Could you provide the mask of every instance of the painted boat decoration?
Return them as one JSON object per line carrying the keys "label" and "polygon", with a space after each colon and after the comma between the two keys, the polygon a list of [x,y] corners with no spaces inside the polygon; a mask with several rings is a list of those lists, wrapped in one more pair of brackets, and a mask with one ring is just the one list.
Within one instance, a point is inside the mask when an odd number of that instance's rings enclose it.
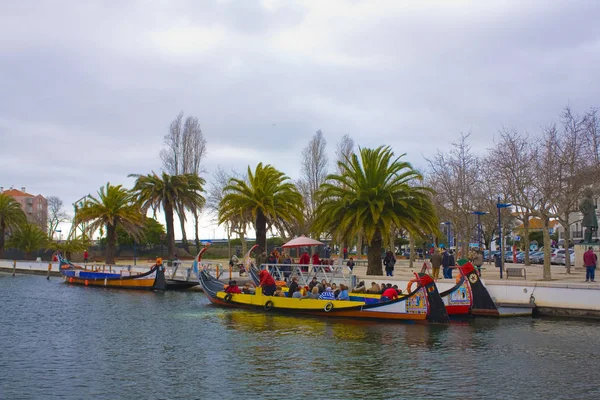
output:
{"label": "painted boat decoration", "polygon": [[325,300],[315,299],[302,299],[283,297],[263,296],[259,287],[256,294],[233,294],[224,292],[224,283],[209,275],[204,271],[200,271],[199,277],[200,283],[207,297],[212,303],[220,306],[249,309],[266,312],[277,312],[300,315],[306,315],[330,317],[415,321],[445,323],[449,321],[445,307],[433,279],[427,275],[418,276],[419,283],[416,289],[411,293],[398,299],[372,304],[362,301]]}
{"label": "painted boat decoration", "polygon": [[59,269],[64,281],[70,284],[100,287],[129,289],[148,290],[163,290],[167,289],[167,285],[164,273],[164,268],[162,263],[157,263],[147,272],[135,274],[122,269],[119,273],[109,270],[109,272],[85,268],[73,264],[59,255]]}

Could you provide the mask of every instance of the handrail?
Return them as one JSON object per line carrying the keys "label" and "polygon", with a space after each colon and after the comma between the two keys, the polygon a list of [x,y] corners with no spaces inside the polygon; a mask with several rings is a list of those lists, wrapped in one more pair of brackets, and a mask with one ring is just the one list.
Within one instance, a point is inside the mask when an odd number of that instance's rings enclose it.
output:
{"label": "handrail", "polygon": [[261,269],[266,268],[275,279],[281,281],[290,282],[292,277],[298,277],[299,283],[304,286],[309,284],[313,277],[317,277],[318,280],[324,279],[329,282],[336,280],[340,283],[349,284],[351,273],[350,269],[345,265],[323,265],[301,264],[262,264]]}

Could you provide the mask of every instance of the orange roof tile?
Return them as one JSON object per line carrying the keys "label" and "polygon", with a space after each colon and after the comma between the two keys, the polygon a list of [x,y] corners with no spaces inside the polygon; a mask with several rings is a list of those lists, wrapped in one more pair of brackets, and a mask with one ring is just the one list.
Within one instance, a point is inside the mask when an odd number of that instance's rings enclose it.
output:
{"label": "orange roof tile", "polygon": [[25,197],[34,197],[34,196],[28,193],[15,189],[10,189],[2,192],[4,194],[6,194],[10,196]]}

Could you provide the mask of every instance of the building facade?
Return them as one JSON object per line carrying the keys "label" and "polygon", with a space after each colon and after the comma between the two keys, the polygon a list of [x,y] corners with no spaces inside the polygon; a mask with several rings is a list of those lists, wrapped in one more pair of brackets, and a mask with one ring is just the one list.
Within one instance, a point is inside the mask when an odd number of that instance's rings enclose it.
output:
{"label": "building facade", "polygon": [[45,197],[41,195],[34,195],[27,193],[25,187],[21,187],[21,190],[11,188],[5,191],[3,187],[0,187],[0,193],[3,193],[12,197],[20,204],[27,218],[28,222],[36,224],[45,232],[47,232],[48,214],[48,203]]}

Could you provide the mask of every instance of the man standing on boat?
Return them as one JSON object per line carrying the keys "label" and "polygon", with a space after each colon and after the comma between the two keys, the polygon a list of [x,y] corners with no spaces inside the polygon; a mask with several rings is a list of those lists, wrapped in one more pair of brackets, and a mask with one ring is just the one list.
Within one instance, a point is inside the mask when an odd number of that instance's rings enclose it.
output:
{"label": "man standing on boat", "polygon": [[266,269],[262,269],[259,274],[260,282],[259,286],[261,286],[263,295],[272,296],[277,288],[276,283],[274,279],[270,273]]}
{"label": "man standing on boat", "polygon": [[585,282],[595,282],[595,271],[597,263],[597,256],[594,252],[591,245],[584,254],[583,258],[584,264],[586,268],[586,278]]}

